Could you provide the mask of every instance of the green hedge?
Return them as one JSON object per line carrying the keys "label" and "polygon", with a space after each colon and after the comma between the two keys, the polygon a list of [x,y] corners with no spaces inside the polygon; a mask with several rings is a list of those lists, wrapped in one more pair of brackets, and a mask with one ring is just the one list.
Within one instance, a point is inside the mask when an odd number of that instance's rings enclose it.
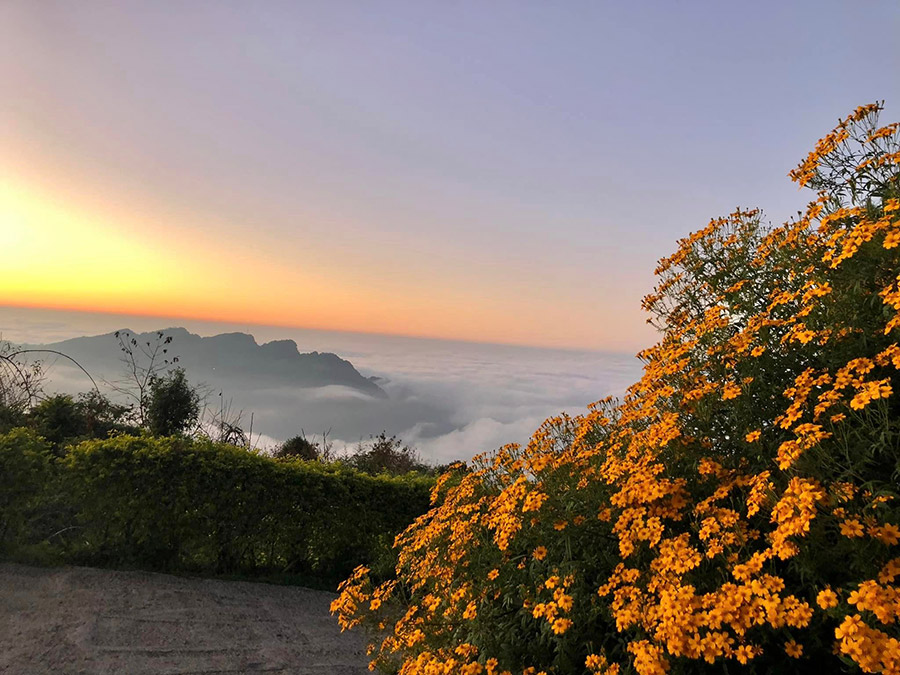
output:
{"label": "green hedge", "polygon": [[0,435],[0,552],[6,552],[29,542],[29,535],[33,529],[40,529],[35,522],[40,513],[46,486],[51,478],[51,468],[49,456],[49,446],[32,432],[21,429],[14,429],[9,433]]}
{"label": "green hedge", "polygon": [[[135,567],[206,574],[268,576],[332,585],[361,563],[389,570],[393,537],[428,509],[431,479],[412,475],[404,477],[370,476],[345,468],[311,462],[275,460],[235,446],[175,437],[125,436],[83,442],[71,448],[46,472],[32,467],[32,454],[49,459],[49,449],[30,433],[18,430],[0,438],[0,467],[39,478],[24,483],[31,488],[17,488],[7,480],[0,481],[0,505],[13,504],[10,514],[17,514],[41,501],[56,514],[55,522],[44,524],[44,533],[19,526],[14,535],[21,545],[54,535],[48,545],[63,560],[85,564]],[[15,515],[14,522],[22,524],[22,516]],[[43,444],[44,453],[34,449]]]}

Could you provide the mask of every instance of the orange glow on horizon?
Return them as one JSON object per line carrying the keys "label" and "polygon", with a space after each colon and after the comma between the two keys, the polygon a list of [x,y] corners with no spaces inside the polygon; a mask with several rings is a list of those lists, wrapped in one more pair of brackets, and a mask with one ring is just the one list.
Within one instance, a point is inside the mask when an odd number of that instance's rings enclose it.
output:
{"label": "orange glow on horizon", "polygon": [[[293,261],[294,251],[286,250],[277,258],[225,237],[210,237],[210,228],[191,227],[188,214],[140,208],[128,212],[86,190],[66,190],[34,181],[9,181],[0,186],[0,224],[6,244],[0,251],[0,305],[301,328],[484,342],[591,349],[632,349],[625,340],[598,342],[594,336],[566,333],[567,303],[548,308],[540,318],[534,317],[534,298],[517,297],[504,299],[431,279],[400,288],[382,283],[376,253],[371,268],[357,270],[353,265],[315,268]],[[315,258],[314,249],[303,253]]]}

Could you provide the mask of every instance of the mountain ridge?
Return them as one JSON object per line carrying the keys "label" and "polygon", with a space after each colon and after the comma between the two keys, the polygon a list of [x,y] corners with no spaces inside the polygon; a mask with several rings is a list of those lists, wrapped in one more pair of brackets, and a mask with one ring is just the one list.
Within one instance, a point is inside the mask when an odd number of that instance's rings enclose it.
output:
{"label": "mountain ridge", "polygon": [[159,339],[172,338],[170,344],[165,345],[168,360],[177,359],[177,365],[184,368],[190,379],[214,385],[217,380],[231,380],[238,377],[249,385],[274,387],[285,386],[313,388],[335,385],[350,387],[374,397],[383,398],[388,395],[371,379],[362,375],[351,362],[331,352],[302,352],[294,339],[282,339],[259,344],[253,335],[240,332],[223,333],[206,337],[190,332],[185,328],[177,326],[139,334],[127,328],[92,336],[81,336],[52,343],[27,346],[37,349],[53,349],[73,358],[89,371],[108,371],[111,364],[118,371],[120,350],[117,334],[127,333],[140,343],[152,345]]}

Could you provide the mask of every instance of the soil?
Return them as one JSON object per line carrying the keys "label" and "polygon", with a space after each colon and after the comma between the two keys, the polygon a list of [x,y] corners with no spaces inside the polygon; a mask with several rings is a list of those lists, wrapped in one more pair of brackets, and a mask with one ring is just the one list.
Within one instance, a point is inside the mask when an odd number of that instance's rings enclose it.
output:
{"label": "soil", "polygon": [[257,583],[189,578],[134,571],[115,571],[76,567],[40,568],[0,563],[0,673],[195,674],[232,673],[302,675],[356,675],[367,673],[364,638],[355,632],[342,633],[328,609],[334,594],[301,588]]}

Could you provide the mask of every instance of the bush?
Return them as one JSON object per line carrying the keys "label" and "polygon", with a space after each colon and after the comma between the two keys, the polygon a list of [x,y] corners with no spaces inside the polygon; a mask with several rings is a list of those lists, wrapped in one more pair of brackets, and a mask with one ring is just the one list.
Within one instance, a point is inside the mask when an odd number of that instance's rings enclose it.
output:
{"label": "bush", "polygon": [[32,408],[27,415],[21,415],[22,426],[27,425],[48,441],[55,455],[61,456],[67,444],[89,438],[105,438],[114,432],[126,431],[132,429],[124,423],[128,408],[111,402],[108,398],[96,391],[78,394],[77,399],[69,395],[58,394],[44,399]]}
{"label": "bush", "polygon": [[65,441],[81,436],[85,433],[84,421],[78,405],[71,395],[54,395],[42,401],[32,408],[29,414],[31,426],[55,448],[59,449]]}
{"label": "bush", "polygon": [[371,475],[376,475],[384,473],[392,475],[401,475],[411,472],[430,473],[432,468],[422,462],[416,451],[395,436],[387,437],[383,430],[377,437],[370,437],[368,444],[361,443],[356,452],[350,455],[346,460],[349,465],[358,470]]}
{"label": "bush", "polygon": [[44,441],[31,431],[23,429],[16,429],[4,435],[0,435],[0,497],[0,551],[5,551],[26,541],[33,520],[37,515],[45,487],[51,477],[50,449]]}
{"label": "bush", "polygon": [[127,406],[115,403],[95,389],[78,395],[77,402],[82,419],[84,433],[87,438],[103,439],[114,433],[137,432],[136,428],[126,422],[131,409]]}
{"label": "bush", "polygon": [[548,419],[524,448],[509,446],[473,462],[472,473],[441,477],[433,493],[434,508],[398,537],[397,579],[378,584],[363,566],[353,572],[332,608],[345,628],[363,624],[376,633],[373,667],[405,673],[639,673],[900,671],[900,526],[900,403],[895,395],[900,361],[900,124],[877,127],[878,105],[860,107],[817,145],[791,178],[820,192],[801,218],[774,229],[764,225],[760,212],[739,210],[681,241],[677,253],[659,263],[659,287],[644,302],[662,333],[659,344],[643,352],[644,374],[620,403],[608,400],[592,405],[584,416]]}
{"label": "bush", "polygon": [[199,394],[189,383],[183,369],[177,368],[164,376],[153,377],[150,382],[146,416],[147,426],[152,434],[159,436],[166,436],[184,433],[196,425],[200,413]]}
{"label": "bush", "polygon": [[27,417],[25,405],[15,404],[6,405],[0,401],[0,433],[6,433],[17,427],[24,427],[27,423]]}
{"label": "bush", "polygon": [[316,462],[280,461],[233,446],[181,437],[119,436],[110,439],[86,441],[70,449],[61,462],[61,491],[78,528],[78,537],[70,539],[65,553],[69,560],[85,563],[216,574],[296,577],[308,583],[334,584],[360,563],[389,560],[393,537],[427,509],[430,481],[417,476],[406,479],[367,476],[351,470],[329,467]]}
{"label": "bush", "polygon": [[319,449],[317,444],[308,440],[305,436],[295,436],[286,441],[276,449],[274,456],[280,458],[292,458],[310,461],[319,459]]}

